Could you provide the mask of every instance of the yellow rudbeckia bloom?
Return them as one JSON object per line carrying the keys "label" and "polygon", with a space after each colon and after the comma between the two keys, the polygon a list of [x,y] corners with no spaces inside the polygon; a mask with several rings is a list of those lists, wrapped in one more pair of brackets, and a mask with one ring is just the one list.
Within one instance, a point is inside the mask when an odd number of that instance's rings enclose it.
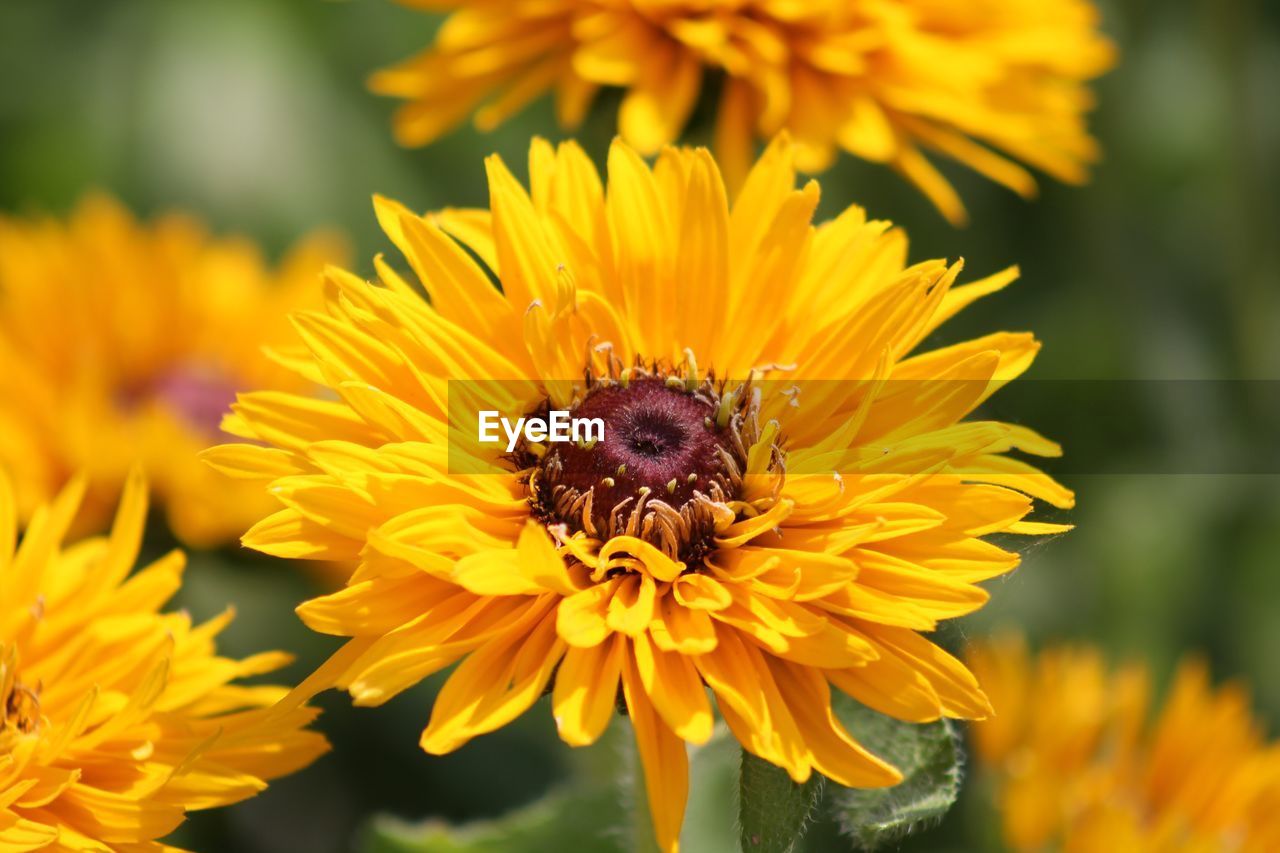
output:
{"label": "yellow rudbeckia bloom", "polygon": [[1019,636],[973,647],[967,657],[990,695],[996,714],[973,728],[979,768],[994,777],[1005,837],[1014,850],[1060,849],[1069,853],[1090,853],[1097,850],[1266,853],[1280,848],[1280,747],[1265,740],[1260,722],[1251,713],[1248,694],[1239,684],[1213,688],[1203,663],[1188,659],[1177,668],[1162,706],[1152,709],[1148,671],[1139,664],[1110,669],[1099,650],[1088,646],[1049,648],[1033,657]]}
{"label": "yellow rudbeckia bloom", "polygon": [[319,303],[315,285],[324,263],[346,255],[333,237],[317,237],[297,247],[276,271],[267,269],[257,248],[243,239],[212,239],[195,220],[172,214],[145,225],[105,196],[90,196],[65,221],[0,217],[0,462],[16,481],[24,520],[78,472],[88,476],[88,490],[79,530],[94,531],[107,521],[121,486],[133,466],[141,463],[175,533],[188,544],[201,547],[226,543],[263,510],[263,496],[213,475],[196,457],[216,437],[219,418],[237,391],[271,382],[288,382],[291,375],[262,355],[262,348],[288,339],[288,311]]}
{"label": "yellow rudbeckia bloom", "polygon": [[239,685],[235,680],[271,671],[289,661],[282,653],[264,653],[240,661],[217,656],[214,639],[232,618],[230,613],[196,626],[187,614],[159,612],[180,585],[185,558],[178,550],[131,574],[141,541],[147,507],[146,490],[139,475],[128,480],[111,535],[63,544],[84,490],[78,478],[52,502],[37,508],[16,551],[16,511],[8,479],[0,472],[0,851],[161,850],[158,840],[172,832],[190,811],[226,805],[260,793],[270,780],[305,767],[328,748],[324,737],[305,729],[317,712],[304,706],[277,713],[268,708],[287,692],[284,687]]}
{"label": "yellow rudbeckia bloom", "polygon": [[[496,157],[487,161],[491,208],[421,217],[380,198],[376,214],[417,278],[416,285],[379,257],[380,284],[330,269],[327,310],[295,321],[312,355],[304,370],[333,391],[327,400],[266,391],[241,395],[224,428],[254,443],[215,447],[206,457],[228,473],[267,480],[283,508],[248,531],[244,544],[279,557],[360,560],[345,589],[300,606],[309,627],[352,639],[298,694],[337,684],[362,705],[379,705],[431,673],[459,663],[439,695],[420,745],[444,754],[515,719],[549,689],[559,735],[573,746],[595,742],[622,701],[634,725],[658,839],[675,850],[687,793],[686,742],[704,743],[713,731],[712,701],[742,746],[804,781],[814,770],[850,787],[892,786],[900,774],[861,746],[831,713],[832,686],[885,713],[913,721],[985,716],[988,702],[971,673],[924,634],[987,601],[977,582],[1010,571],[1019,558],[979,538],[994,532],[1039,533],[1059,529],[1025,520],[1035,495],[1069,507],[1072,495],[1008,451],[1056,454],[1056,446],[1021,426],[963,419],[977,404],[1028,367],[1038,347],[1031,335],[1002,333],[930,352],[912,353],[950,315],[1015,278],[1014,270],[956,288],[960,265],[936,261],[906,266],[906,235],[854,208],[816,227],[817,183],[797,189],[793,146],[781,139],[767,151],[731,208],[717,167],[707,150],[667,149],[652,169],[621,141],[611,149],[607,190],[580,147],[534,141],[528,192]],[[479,442],[475,417],[483,408],[523,414],[561,410],[604,422],[600,440],[552,444],[522,439],[512,451]]]}
{"label": "yellow rudbeckia bloom", "polygon": [[1088,0],[856,0],[561,0],[554,2],[495,0],[399,0],[407,7],[452,10],[429,50],[371,78],[373,91],[407,100],[394,121],[397,138],[406,145],[427,144],[474,113],[476,126],[488,131],[542,93],[554,90],[559,120],[570,128],[579,124],[602,86],[624,89],[618,117],[619,133],[644,156],[681,137],[705,88],[718,91],[714,134],[717,155],[732,187],[737,187],[753,160],[753,141],[788,130],[796,140],[799,166],[810,173],[828,168],[839,150],[894,168],[919,187],[954,224],[965,221],[965,210],[955,190],[923,153],[944,154],[1029,198],[1036,190],[1035,180],[1016,161],[1028,164],[1070,183],[1083,182],[1098,152],[1084,121],[1093,99],[1085,85],[1114,62],[1114,48],[1098,31],[1098,12]]}

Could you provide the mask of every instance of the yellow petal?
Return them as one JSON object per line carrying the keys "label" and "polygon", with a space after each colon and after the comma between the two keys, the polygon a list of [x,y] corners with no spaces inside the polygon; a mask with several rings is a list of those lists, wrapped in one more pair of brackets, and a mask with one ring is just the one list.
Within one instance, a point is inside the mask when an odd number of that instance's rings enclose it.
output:
{"label": "yellow petal", "polygon": [[638,538],[629,536],[615,536],[607,541],[600,549],[598,557],[600,563],[604,564],[619,554],[630,556],[642,562],[646,571],[656,580],[672,582],[684,571],[685,565],[667,556],[650,543]]}
{"label": "yellow petal", "polygon": [[207,449],[200,454],[201,459],[218,471],[232,477],[254,480],[271,480],[281,477],[302,473],[291,454],[279,449],[247,444],[227,444]]}
{"label": "yellow petal", "polygon": [[707,699],[704,686],[694,666],[685,656],[657,648],[647,634],[642,633],[631,639],[636,670],[652,704],[667,725],[683,740],[700,744],[710,739],[714,723],[710,705]]}
{"label": "yellow petal", "polygon": [[523,627],[491,640],[467,657],[452,674],[441,690],[432,711],[431,720],[421,738],[422,749],[434,754],[443,754],[455,750],[473,737],[492,731],[509,723],[530,707],[538,699],[564,653],[565,644],[556,634],[555,619],[548,615],[530,632]]}
{"label": "yellow petal", "polygon": [[303,516],[294,509],[283,509],[257,523],[241,538],[244,546],[280,558],[332,560],[341,561],[359,559],[361,543],[331,531]]}
{"label": "yellow petal", "polygon": [[647,630],[655,612],[656,600],[656,586],[653,578],[645,574],[631,574],[622,579],[608,604],[605,621],[610,629],[634,636]]}
{"label": "yellow petal", "polygon": [[672,590],[675,600],[683,607],[694,610],[713,611],[723,610],[732,604],[732,598],[728,590],[719,582],[713,578],[701,573],[692,573],[678,576],[672,586]]}
{"label": "yellow petal", "polygon": [[592,586],[561,601],[557,611],[557,631],[569,645],[584,648],[594,647],[602,643],[612,630],[606,621],[606,616],[615,593],[621,583],[621,578],[614,578]]}
{"label": "yellow petal", "polygon": [[678,603],[671,594],[661,597],[657,614],[650,626],[650,635],[659,649],[686,655],[703,655],[716,648],[716,634],[714,624],[705,611],[689,609]]}
{"label": "yellow petal", "polygon": [[554,717],[561,739],[573,746],[584,746],[595,742],[605,730],[616,709],[619,680],[626,648],[625,640],[620,636],[614,635],[600,645],[587,648],[569,647],[557,671],[552,700]]}
{"label": "yellow petal", "polygon": [[685,742],[671,731],[657,714],[644,690],[635,662],[629,658],[623,669],[623,686],[625,699],[635,735],[644,775],[645,788],[658,844],[665,853],[676,853],[688,795],[689,771]]}
{"label": "yellow petal", "polygon": [[769,666],[780,691],[791,711],[811,755],[814,766],[825,776],[846,787],[869,788],[892,786],[902,781],[902,774],[889,764],[872,754],[854,740],[835,716],[831,707],[829,687],[823,676],[810,667],[793,665],[769,659]]}

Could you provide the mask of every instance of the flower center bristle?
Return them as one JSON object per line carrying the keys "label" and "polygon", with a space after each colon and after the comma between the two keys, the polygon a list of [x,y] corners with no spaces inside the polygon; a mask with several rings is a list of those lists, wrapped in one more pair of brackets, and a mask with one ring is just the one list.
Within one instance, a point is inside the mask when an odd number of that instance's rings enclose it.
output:
{"label": "flower center bristle", "polygon": [[737,498],[746,458],[743,430],[755,431],[744,387],[729,392],[711,378],[692,380],[656,367],[634,367],[621,378],[592,379],[582,400],[571,409],[574,418],[598,419],[604,423],[604,438],[591,444],[557,443],[535,452],[524,448],[516,462],[528,471],[530,500],[535,512],[550,524],[566,524],[570,530],[603,540],[622,535],[642,538],[677,560],[695,560],[709,543],[717,516],[726,513],[725,505]]}

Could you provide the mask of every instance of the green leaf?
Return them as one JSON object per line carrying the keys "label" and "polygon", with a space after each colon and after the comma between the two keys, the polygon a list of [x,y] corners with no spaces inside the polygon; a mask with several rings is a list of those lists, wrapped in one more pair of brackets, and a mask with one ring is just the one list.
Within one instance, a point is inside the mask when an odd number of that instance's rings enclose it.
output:
{"label": "green leaf", "polygon": [[895,766],[904,774],[904,781],[897,786],[881,789],[852,789],[831,785],[831,797],[842,831],[853,839],[857,847],[864,850],[874,850],[940,820],[957,799],[962,775],[962,754],[954,728],[946,720],[928,724],[913,724],[897,720],[871,710],[845,697],[833,697],[833,704],[841,720],[855,737],[871,751]]}
{"label": "green leaf", "polygon": [[821,797],[824,780],[816,771],[805,784],[796,784],[784,770],[743,750],[739,786],[739,809],[740,841],[743,853],[789,853],[804,834],[810,817]]}
{"label": "green leaf", "polygon": [[625,847],[617,836],[617,827],[622,822],[621,807],[614,790],[606,788],[594,791],[564,790],[553,793],[534,803],[500,818],[455,826],[436,820],[415,824],[382,815],[372,822],[359,848],[367,853],[542,853],[549,850],[568,849],[583,853],[622,853]]}

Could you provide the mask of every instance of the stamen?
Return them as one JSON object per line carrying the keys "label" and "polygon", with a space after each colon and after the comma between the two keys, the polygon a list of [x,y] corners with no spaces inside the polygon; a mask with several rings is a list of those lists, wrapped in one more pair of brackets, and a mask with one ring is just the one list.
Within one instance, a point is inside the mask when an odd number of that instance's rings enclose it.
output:
{"label": "stamen", "polygon": [[683,351],[685,358],[685,388],[690,392],[697,390],[699,383],[696,357],[692,349],[686,347]]}

